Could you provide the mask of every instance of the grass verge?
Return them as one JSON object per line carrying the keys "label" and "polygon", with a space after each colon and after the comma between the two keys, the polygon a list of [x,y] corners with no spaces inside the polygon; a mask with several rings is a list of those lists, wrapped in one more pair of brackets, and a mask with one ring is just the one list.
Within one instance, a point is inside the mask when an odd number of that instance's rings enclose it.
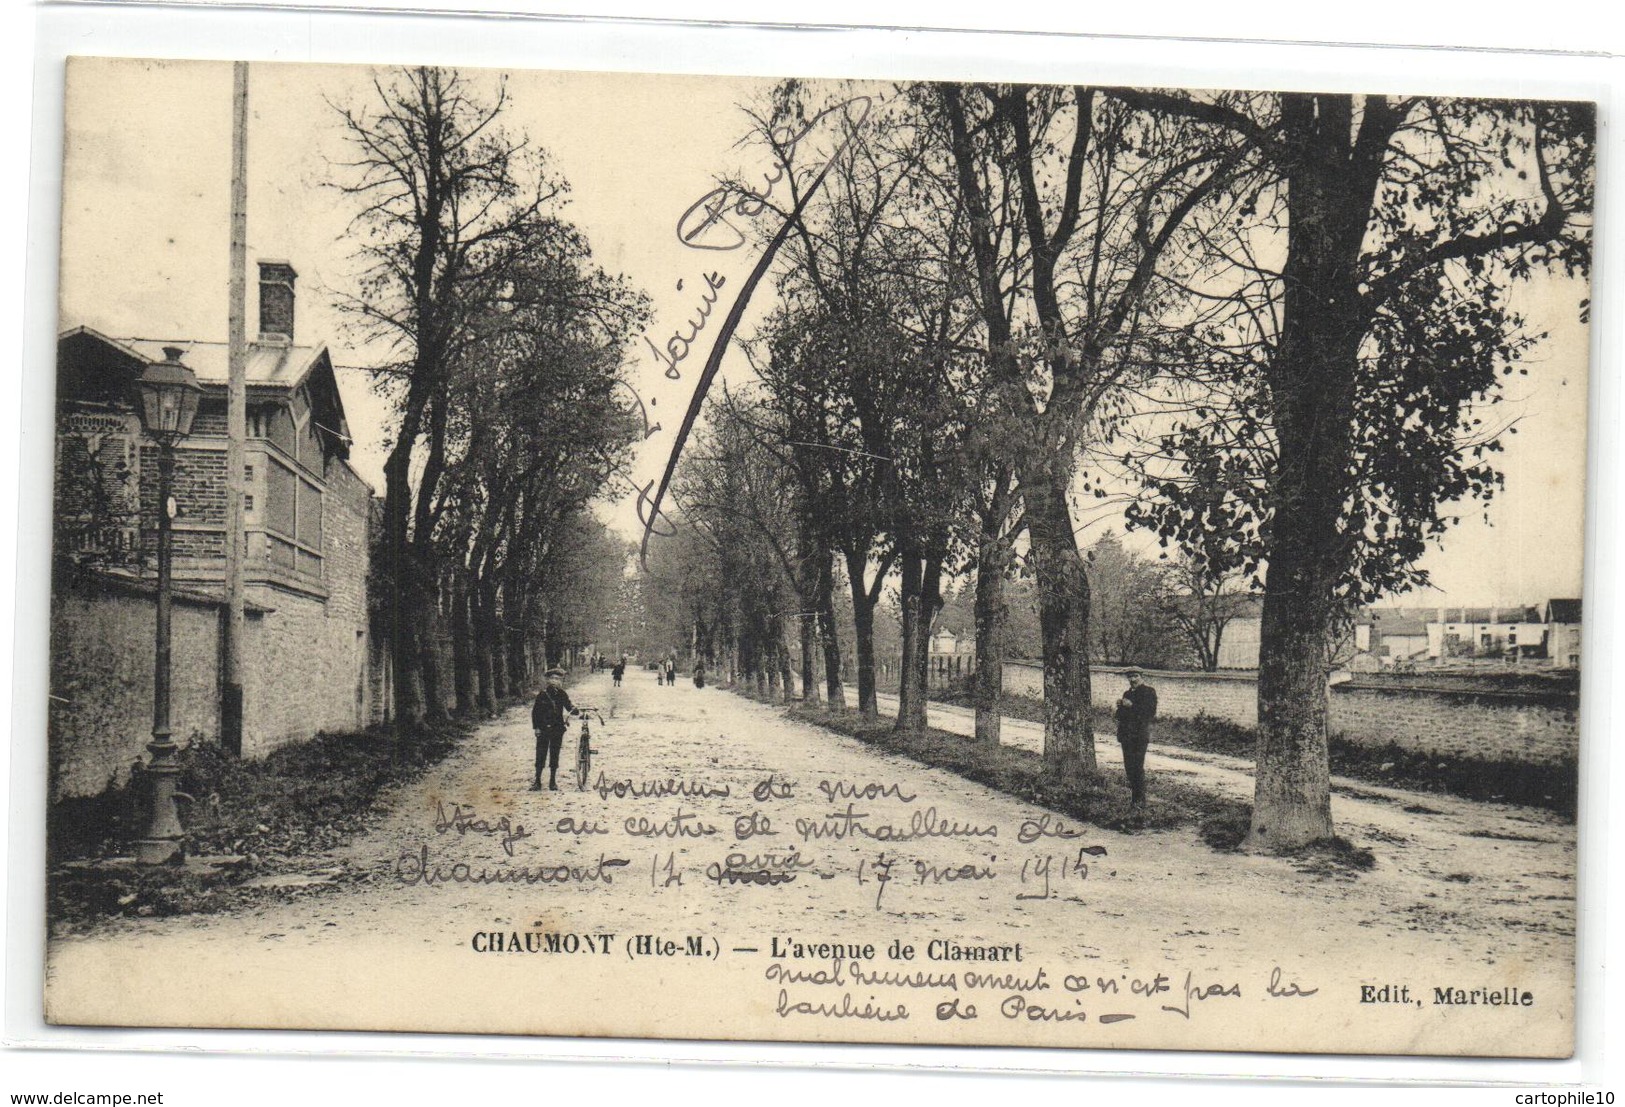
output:
{"label": "grass verge", "polygon": [[310,741],[283,746],[261,760],[245,761],[228,755],[216,744],[195,744],[181,753],[180,790],[193,798],[182,809],[187,863],[144,867],[120,861],[148,821],[147,785],[138,772],[130,782],[92,797],[63,800],[48,815],[48,912],[54,931],[81,929],[109,916],[161,916],[222,911],[271,893],[280,899],[366,876],[331,866],[307,884],[263,889],[244,885],[256,879],[320,867],[322,855],[367,829],[385,811],[387,790],[417,779],[447,756],[470,729],[467,723],[449,723],[316,736]]}
{"label": "grass verge", "polygon": [[[1070,785],[1055,782],[1045,771],[1041,755],[1011,747],[982,745],[967,737],[935,728],[899,733],[890,721],[870,721],[855,713],[834,714],[817,707],[793,706],[787,710],[792,718],[848,736],[877,749],[935,767],[1086,824],[1122,833],[1195,829],[1202,840],[1218,852],[1239,852],[1248,831],[1251,806],[1176,781],[1154,780],[1144,809],[1131,809],[1129,789],[1119,775],[1108,773]],[[1373,853],[1338,838],[1289,855],[1302,871],[1326,875],[1348,874],[1374,867]]]}
{"label": "grass verge", "polygon": [[[1364,782],[1479,801],[1501,802],[1545,809],[1571,820],[1577,815],[1578,765],[1573,759],[1551,764],[1451,756],[1408,750],[1392,743],[1377,745],[1357,743],[1335,733],[1329,742],[1332,773]],[[1201,714],[1193,719],[1159,718],[1153,728],[1153,746],[1168,745],[1250,759],[1254,757],[1255,729]],[[1023,696],[1006,696],[1000,701],[1001,715],[1036,722],[1043,722],[1043,701]],[[968,708],[973,706],[968,687],[933,689],[932,701]],[[1112,734],[1116,725],[1106,709],[1095,710],[1096,732]]]}
{"label": "grass verge", "polygon": [[[990,746],[946,730],[898,731],[886,720],[871,722],[857,714],[833,714],[817,707],[789,707],[790,717],[853,738],[877,749],[940,769],[1103,830],[1131,834],[1144,831],[1177,831],[1191,826],[1208,846],[1220,853],[1240,853],[1254,812],[1250,805],[1172,780],[1153,780],[1145,807],[1137,811],[1130,807],[1128,784],[1111,773],[1067,785],[1056,785],[1043,770],[1043,757],[1011,746]],[[1376,867],[1376,858],[1370,850],[1338,837],[1285,854],[1305,874],[1346,878]]]}

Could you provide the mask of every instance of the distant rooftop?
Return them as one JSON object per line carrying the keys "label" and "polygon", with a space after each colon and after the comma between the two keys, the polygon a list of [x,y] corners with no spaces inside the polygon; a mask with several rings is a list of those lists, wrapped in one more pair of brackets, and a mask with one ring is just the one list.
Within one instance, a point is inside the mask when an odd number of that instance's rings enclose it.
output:
{"label": "distant rooftop", "polygon": [[1555,623],[1577,624],[1581,623],[1582,600],[1577,598],[1569,598],[1557,599],[1549,599],[1547,606],[1547,621]]}

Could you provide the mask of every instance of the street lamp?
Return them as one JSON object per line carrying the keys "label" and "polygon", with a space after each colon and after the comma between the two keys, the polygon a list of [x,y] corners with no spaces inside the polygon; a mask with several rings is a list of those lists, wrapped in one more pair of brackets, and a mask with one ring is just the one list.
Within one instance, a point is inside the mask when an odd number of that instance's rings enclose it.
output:
{"label": "street lamp", "polygon": [[139,412],[145,430],[158,444],[158,579],[157,583],[153,731],[148,748],[152,758],[147,770],[152,780],[152,812],[147,834],[136,843],[137,860],[144,864],[160,864],[172,860],[180,850],[183,831],[174,805],[180,768],[170,728],[171,638],[171,523],[175,510],[172,495],[175,445],[189,433],[203,391],[193,371],[180,362],[181,348],[164,346],[165,361],[148,365],[138,380]]}

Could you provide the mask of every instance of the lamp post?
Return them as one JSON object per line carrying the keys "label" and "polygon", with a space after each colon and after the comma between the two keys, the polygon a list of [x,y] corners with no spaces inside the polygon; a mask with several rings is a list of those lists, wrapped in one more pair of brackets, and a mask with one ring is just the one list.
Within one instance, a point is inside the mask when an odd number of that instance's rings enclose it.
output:
{"label": "lamp post", "polygon": [[175,510],[171,492],[176,444],[189,433],[203,391],[193,371],[180,362],[181,348],[164,347],[164,362],[148,365],[137,383],[140,402],[138,409],[145,431],[158,444],[158,572],[156,610],[153,731],[148,749],[152,756],[147,770],[152,780],[152,814],[146,835],[136,843],[137,860],[144,864],[160,864],[173,860],[180,850],[183,831],[174,805],[180,768],[170,728],[171,668],[171,523]]}

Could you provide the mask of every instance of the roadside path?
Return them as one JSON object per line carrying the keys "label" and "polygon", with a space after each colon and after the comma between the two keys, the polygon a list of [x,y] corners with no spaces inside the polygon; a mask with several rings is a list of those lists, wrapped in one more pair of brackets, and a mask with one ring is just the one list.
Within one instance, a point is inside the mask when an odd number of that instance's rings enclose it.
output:
{"label": "roadside path", "polygon": [[[1070,826],[1028,803],[788,717],[780,709],[712,688],[659,688],[640,671],[616,691],[605,674],[580,681],[571,695],[615,712],[597,738],[596,789],[528,792],[532,738],[521,708],[477,729],[444,764],[390,798],[390,812],[373,832],[316,863],[370,873],[367,882],[263,903],[231,915],[116,920],[91,933],[52,941],[47,963],[52,1017],[74,1022],[707,1037],[986,1042],[1133,1047],[1512,1051],[1562,1048],[1573,960],[1573,830],[1542,821],[1516,823],[1517,839],[1474,837],[1475,830],[1508,832],[1507,815],[1489,808],[1425,815],[1388,800],[1343,794],[1337,814],[1350,838],[1377,851],[1375,871],[1307,873],[1289,859],[1214,853],[1192,830],[1123,833]],[[915,948],[914,972],[964,971],[967,965],[926,959],[926,949],[1022,946],[1021,973],[1046,972],[1045,990],[958,993],[982,1007],[985,1017],[943,1025],[931,1013],[951,993],[791,980],[773,973],[831,971],[830,960],[773,957],[787,942],[874,944],[875,967],[899,969],[881,953],[896,941]],[[1387,979],[1481,987],[1509,971],[1541,997],[1539,1025],[1451,1010],[1443,1020],[1358,1006],[1360,984]],[[1238,1001],[1172,1011],[1127,986],[1158,977],[1241,985]],[[603,953],[490,955],[491,934],[613,936]],[[908,1004],[915,1014],[896,1022],[785,1011],[782,1004],[844,1002]],[[1158,757],[1155,770],[1235,789],[1239,772],[1215,760]],[[1122,1022],[1028,1021],[1021,1002],[1059,1009],[1134,1014]],[[1053,983],[1070,973],[1123,980],[1123,999],[1065,992]],[[1274,970],[1326,998],[1296,1005],[1265,994]],[[675,957],[633,956],[637,934],[677,943]],[[706,943],[703,957],[683,956],[689,937]],[[1015,994],[1017,1015],[997,1013]]]}
{"label": "roadside path", "polygon": [[[1339,832],[1358,845],[1373,849],[1381,864],[1412,885],[1420,898],[1428,898],[1428,888],[1441,880],[1464,884],[1487,867],[1508,869],[1517,874],[1507,890],[1545,902],[1567,904],[1566,931],[1572,935],[1576,826],[1553,813],[1536,808],[1477,801],[1374,784],[1333,775],[1333,818]],[[1155,731],[1147,762],[1148,790],[1154,799],[1158,779],[1171,779],[1250,804],[1254,787],[1251,761],[1227,755],[1156,744]],[[1001,744],[1041,754],[1043,746],[1043,724],[1007,717],[1001,721]],[[961,735],[974,736],[974,710],[935,702],[928,704],[928,725]],[[1103,771],[1122,774],[1121,749],[1111,735],[1096,734],[1096,754]],[[895,718],[897,696],[879,695],[882,711]]]}

